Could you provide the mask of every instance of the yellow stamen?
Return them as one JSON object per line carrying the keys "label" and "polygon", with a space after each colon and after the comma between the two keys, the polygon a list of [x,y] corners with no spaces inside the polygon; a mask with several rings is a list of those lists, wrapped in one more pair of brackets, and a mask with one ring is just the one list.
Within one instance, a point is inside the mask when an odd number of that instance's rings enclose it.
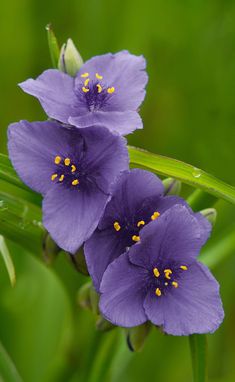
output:
{"label": "yellow stamen", "polygon": [[97,86],[98,92],[99,93],[101,93],[102,89],[102,86],[99,84],[95,85]]}
{"label": "yellow stamen", "polygon": [[161,290],[158,288],[156,288],[155,293],[159,298],[161,295]]}
{"label": "yellow stamen", "polygon": [[171,279],[170,274],[172,274],[172,271],[170,269],[166,269],[164,270],[165,278],[166,278],[170,280]]}
{"label": "yellow stamen", "polygon": [[172,285],[176,288],[178,288],[178,282],[174,281],[173,280]]}
{"label": "yellow stamen", "polygon": [[145,222],[142,220],[137,223],[137,227],[140,227],[141,225],[145,225]]}
{"label": "yellow stamen", "polygon": [[71,161],[70,160],[69,158],[65,158],[64,163],[66,166],[69,166]]}
{"label": "yellow stamen", "polygon": [[64,175],[62,174],[59,179],[59,180],[61,183],[64,179]]}
{"label": "yellow stamen", "polygon": [[89,92],[89,89],[83,86],[82,89],[83,92],[85,93]]}
{"label": "yellow stamen", "polygon": [[84,86],[87,86],[90,80],[88,77],[84,82]]}
{"label": "yellow stamen", "polygon": [[132,240],[136,242],[140,241],[140,237],[136,235],[133,235],[132,238]]}
{"label": "yellow stamen", "polygon": [[89,76],[89,73],[87,72],[85,73],[84,73],[80,76],[83,78],[85,78]]}
{"label": "yellow stamen", "polygon": [[72,181],[72,185],[75,186],[79,184],[79,180],[77,179],[76,179]]}
{"label": "yellow stamen", "polygon": [[154,268],[153,270],[154,276],[158,278],[160,276],[160,272],[159,272],[158,268]]}
{"label": "yellow stamen", "polygon": [[96,78],[99,79],[103,79],[103,76],[102,76],[97,73],[96,74]]}
{"label": "yellow stamen", "polygon": [[111,87],[107,89],[107,92],[110,94],[114,93],[115,89],[114,87]]}
{"label": "yellow stamen", "polygon": [[187,266],[183,265],[182,265],[179,267],[183,270],[187,270],[189,268]]}
{"label": "yellow stamen", "polygon": [[151,217],[151,220],[156,220],[160,215],[160,213],[156,211],[155,211]]}
{"label": "yellow stamen", "polygon": [[61,157],[60,156],[56,156],[54,160],[54,163],[58,165],[58,163],[59,165],[61,161]]}
{"label": "yellow stamen", "polygon": [[76,166],[75,165],[71,165],[71,172],[75,172],[76,170]]}
{"label": "yellow stamen", "polygon": [[56,174],[52,174],[51,176],[51,180],[54,181],[58,175]]}
{"label": "yellow stamen", "polygon": [[121,228],[120,224],[117,222],[115,222],[114,225],[114,229],[117,231],[119,231]]}

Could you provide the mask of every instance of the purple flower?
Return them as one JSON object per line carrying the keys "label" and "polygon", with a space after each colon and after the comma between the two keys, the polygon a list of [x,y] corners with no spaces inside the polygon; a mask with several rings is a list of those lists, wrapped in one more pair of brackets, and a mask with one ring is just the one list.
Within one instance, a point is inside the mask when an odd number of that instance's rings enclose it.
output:
{"label": "purple flower", "polygon": [[[139,240],[139,233],[142,228],[151,221],[156,219],[169,208],[176,204],[186,205],[185,201],[179,197],[175,196],[163,196],[164,188],[160,179],[152,173],[144,170],[136,169],[124,172],[118,179],[114,187],[112,194],[112,198],[107,205],[106,209],[97,229],[91,237],[85,244],[84,251],[89,272],[93,280],[94,286],[98,290],[104,272],[109,264]],[[194,214],[198,220],[199,218],[204,231],[206,233],[205,242],[212,226],[203,218],[201,214]]]}
{"label": "purple flower", "polygon": [[147,82],[147,75],[145,71],[146,62],[143,56],[138,56],[132,55],[125,50],[115,54],[108,54],[94,57],[86,62],[77,73],[75,78],[57,70],[45,70],[36,80],[30,79],[20,84],[21,88],[26,92],[37,97],[48,116],[64,123],[73,125],[82,128],[94,125],[99,126],[103,126],[122,135],[125,135],[137,129],[142,128],[142,122],[137,110],[144,99],[145,95],[145,86]]}
{"label": "purple flower", "polygon": [[8,132],[8,145],[10,158],[17,172],[23,181],[31,188],[44,196],[43,205],[43,221],[44,225],[58,245],[73,254],[80,246],[95,230],[109,198],[112,183],[120,172],[128,168],[128,155],[126,145],[126,141],[123,137],[111,133],[104,127],[93,127],[85,129],[79,129],[69,126],[64,126],[55,121],[37,122],[30,123],[25,121],[10,125]]}
{"label": "purple flower", "polygon": [[116,325],[126,327],[138,326],[149,319],[154,325],[162,327],[164,332],[174,335],[189,335],[195,333],[205,333],[215,331],[222,322],[224,314],[219,292],[219,286],[207,267],[195,260],[205,240],[205,236],[202,235],[202,227],[200,222],[185,206],[177,205],[163,213],[160,217],[143,228],[140,233],[140,240],[136,245],[132,246],[128,252],[123,254],[109,265],[103,276],[101,287],[100,309],[104,317]]}

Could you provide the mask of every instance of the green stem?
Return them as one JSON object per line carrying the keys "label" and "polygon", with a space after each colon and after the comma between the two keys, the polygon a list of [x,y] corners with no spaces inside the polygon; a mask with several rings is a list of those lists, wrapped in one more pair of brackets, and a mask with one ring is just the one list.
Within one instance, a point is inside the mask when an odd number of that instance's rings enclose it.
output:
{"label": "green stem", "polygon": [[207,340],[206,335],[195,334],[190,336],[189,337],[189,341],[190,345],[191,355],[193,371],[193,381],[196,382],[205,382],[208,380],[207,375]]}
{"label": "green stem", "polygon": [[214,205],[217,200],[213,195],[204,192],[204,191],[197,189],[188,197],[187,201],[188,203],[194,211],[199,211],[206,208],[211,207]]}

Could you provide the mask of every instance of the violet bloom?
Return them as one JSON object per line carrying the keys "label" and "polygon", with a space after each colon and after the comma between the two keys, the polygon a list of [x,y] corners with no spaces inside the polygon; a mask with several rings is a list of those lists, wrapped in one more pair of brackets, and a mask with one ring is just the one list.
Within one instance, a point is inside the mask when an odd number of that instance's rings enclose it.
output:
{"label": "violet bloom", "polygon": [[[186,205],[186,203],[182,198],[175,196],[163,196],[164,188],[160,179],[152,173],[141,169],[135,169],[125,172],[120,176],[115,184],[112,194],[112,198],[108,204],[97,229],[91,237],[85,244],[84,251],[89,272],[93,280],[95,288],[99,291],[99,285],[106,267],[114,260],[139,240],[139,233],[142,228],[151,221],[156,219],[166,210],[176,204],[181,204]],[[210,231],[210,224],[203,218],[201,214],[195,214],[197,218],[202,220],[205,225],[205,230]]]}
{"label": "violet bloom", "polygon": [[185,206],[176,205],[164,213],[156,220],[149,224],[140,231],[140,242],[131,247],[128,253],[123,254],[109,265],[103,276],[101,287],[100,309],[104,317],[116,325],[126,327],[131,327],[139,325],[149,320],[155,325],[161,327],[165,333],[173,335],[189,335],[195,333],[201,333],[214,332],[222,322],[224,314],[219,292],[219,285],[205,265],[199,263],[196,259],[208,233],[201,234],[203,227],[200,222]]}
{"label": "violet bloom", "polygon": [[81,128],[95,125],[98,126],[103,126],[122,135],[125,135],[137,129],[142,128],[142,121],[137,111],[145,96],[145,86],[147,82],[147,75],[145,71],[146,63],[143,56],[135,56],[126,51],[122,51],[115,54],[107,54],[100,56],[93,57],[85,63],[77,73],[75,78],[58,70],[52,69],[44,71],[36,80],[30,79],[20,84],[20,86],[25,92],[37,97],[48,116],[52,118],[67,124],[71,124]]}
{"label": "violet bloom", "polygon": [[128,156],[125,138],[113,134],[103,127],[95,127],[84,129],[68,126],[63,126],[56,121],[36,122],[31,123],[24,121],[10,125],[8,132],[8,142],[9,154],[14,167],[21,178],[29,187],[43,195],[43,224],[60,247],[70,252],[74,253],[93,232],[97,226],[108,200],[112,183],[120,172],[128,168]]}

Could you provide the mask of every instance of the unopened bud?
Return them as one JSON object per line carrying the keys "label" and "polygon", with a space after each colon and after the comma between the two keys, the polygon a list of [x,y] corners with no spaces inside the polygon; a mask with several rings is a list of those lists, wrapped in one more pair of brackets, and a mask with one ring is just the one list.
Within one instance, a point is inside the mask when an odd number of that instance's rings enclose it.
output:
{"label": "unopened bud", "polygon": [[59,70],[60,70],[74,77],[83,64],[83,61],[81,56],[74,44],[72,40],[69,38],[66,43],[62,46],[60,53],[58,65]]}
{"label": "unopened bud", "polygon": [[126,332],[127,336],[127,342],[128,346],[131,351],[136,352],[141,351],[144,345],[146,339],[149,333],[151,327],[151,323],[149,322],[147,322],[139,326],[128,329],[127,330]]}
{"label": "unopened bud", "polygon": [[53,240],[48,232],[46,232],[44,237],[43,240],[43,256],[46,262],[46,263],[50,264],[54,261],[58,254],[61,250],[59,246]]}
{"label": "unopened bud", "polygon": [[115,328],[117,326],[115,326],[110,322],[106,320],[103,316],[99,316],[96,322],[96,326],[97,330],[102,331],[104,332],[109,331]]}
{"label": "unopened bud", "polygon": [[179,180],[172,178],[167,178],[163,180],[164,190],[164,195],[179,195],[181,190],[181,182]]}
{"label": "unopened bud", "polygon": [[90,295],[90,289],[92,285],[91,282],[88,282],[81,286],[79,290],[78,291],[77,300],[79,305],[84,309],[92,310]]}
{"label": "unopened bud", "polygon": [[214,226],[216,222],[217,214],[217,213],[216,209],[212,208],[206,208],[208,209],[201,210],[200,213]]}

